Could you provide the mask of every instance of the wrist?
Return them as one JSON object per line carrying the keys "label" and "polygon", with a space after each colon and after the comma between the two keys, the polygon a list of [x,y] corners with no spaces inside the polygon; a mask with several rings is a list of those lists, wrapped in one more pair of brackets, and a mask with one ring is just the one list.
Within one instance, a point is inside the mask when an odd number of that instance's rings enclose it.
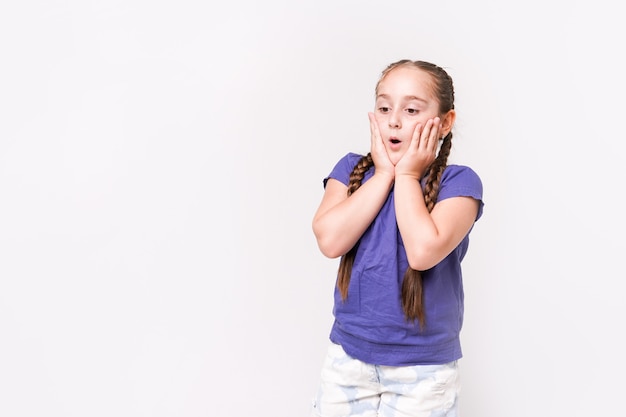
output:
{"label": "wrist", "polygon": [[416,181],[420,182],[422,175],[418,173],[412,173],[406,172],[408,173],[396,173],[396,181],[400,180],[404,180],[404,179]]}
{"label": "wrist", "polygon": [[374,173],[373,178],[380,178],[381,181],[385,181],[391,183],[393,183],[395,179],[395,173],[381,170],[376,170]]}

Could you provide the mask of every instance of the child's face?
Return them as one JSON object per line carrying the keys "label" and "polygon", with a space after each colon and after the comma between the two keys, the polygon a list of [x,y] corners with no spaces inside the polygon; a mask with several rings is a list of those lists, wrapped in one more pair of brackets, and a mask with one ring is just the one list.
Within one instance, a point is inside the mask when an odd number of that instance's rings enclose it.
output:
{"label": "child's face", "polygon": [[407,150],[416,126],[419,122],[423,126],[429,120],[439,115],[439,103],[433,92],[431,75],[417,68],[409,67],[400,67],[391,71],[380,83],[378,88],[374,113],[377,121],[380,133],[390,159],[393,164],[397,163]]}

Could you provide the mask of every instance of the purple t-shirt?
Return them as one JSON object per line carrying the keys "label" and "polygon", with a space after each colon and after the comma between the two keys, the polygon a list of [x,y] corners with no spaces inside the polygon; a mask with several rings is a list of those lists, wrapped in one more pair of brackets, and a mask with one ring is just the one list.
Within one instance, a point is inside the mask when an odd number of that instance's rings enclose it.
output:
{"label": "purple t-shirt", "polygon": [[[335,319],[330,335],[331,341],[341,345],[348,355],[370,364],[397,366],[435,364],[447,363],[461,358],[460,333],[463,321],[464,303],[461,263],[468,249],[469,233],[449,255],[433,268],[422,272],[426,323],[422,330],[417,322],[407,322],[402,309],[400,296],[403,277],[408,267],[408,261],[396,220],[394,205],[394,189],[392,189],[379,213],[361,238],[352,271],[347,298],[344,302],[336,288],[333,312]],[[467,196],[477,199],[480,203],[476,220],[481,217],[483,208],[482,195],[482,183],[479,177],[471,168],[457,165],[449,165],[443,173],[437,201],[459,196]],[[348,185],[350,173],[362,155],[348,153],[336,165],[328,177],[324,179],[324,187],[329,177]],[[374,173],[374,166],[365,173],[363,182],[367,181]]]}

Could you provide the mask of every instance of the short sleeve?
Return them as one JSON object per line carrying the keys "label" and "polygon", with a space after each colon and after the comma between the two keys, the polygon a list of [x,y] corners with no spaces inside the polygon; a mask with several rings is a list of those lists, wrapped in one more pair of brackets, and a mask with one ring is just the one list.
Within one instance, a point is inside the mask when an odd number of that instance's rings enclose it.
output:
{"label": "short sleeve", "polygon": [[332,178],[337,180],[348,186],[351,174],[354,168],[362,156],[355,153],[348,153],[338,161],[334,167],[329,175],[323,179],[323,186],[326,187],[328,179]]}
{"label": "short sleeve", "polygon": [[445,170],[442,177],[439,194],[437,200],[438,201],[454,197],[471,197],[479,201],[479,208],[476,219],[477,221],[482,215],[484,205],[483,198],[483,187],[481,179],[476,172],[467,166],[453,165],[449,165]]}

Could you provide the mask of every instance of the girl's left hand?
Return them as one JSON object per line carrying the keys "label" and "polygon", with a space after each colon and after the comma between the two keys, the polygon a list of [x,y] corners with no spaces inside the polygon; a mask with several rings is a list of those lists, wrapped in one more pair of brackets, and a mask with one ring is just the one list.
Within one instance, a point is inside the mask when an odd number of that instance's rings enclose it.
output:
{"label": "girl's left hand", "polygon": [[441,127],[441,121],[438,116],[433,119],[429,119],[423,127],[421,123],[416,126],[409,147],[406,152],[398,162],[395,167],[395,173],[396,177],[400,175],[407,175],[420,180],[426,170],[435,159],[438,145]]}

